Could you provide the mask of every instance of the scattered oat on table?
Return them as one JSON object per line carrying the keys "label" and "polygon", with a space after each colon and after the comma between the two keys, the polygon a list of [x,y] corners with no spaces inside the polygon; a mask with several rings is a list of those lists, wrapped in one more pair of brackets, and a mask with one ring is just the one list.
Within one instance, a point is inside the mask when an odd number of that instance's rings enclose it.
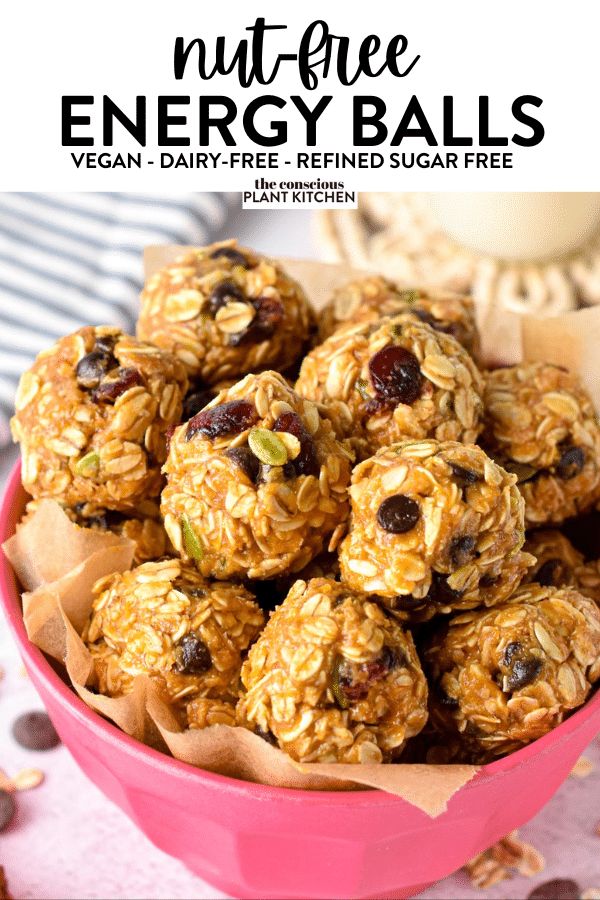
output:
{"label": "scattered oat on table", "polygon": [[479,854],[467,863],[464,868],[471,880],[473,886],[479,888],[489,888],[517,874],[527,877],[532,877],[540,873],[545,868],[545,860],[541,853],[532,845],[520,840],[516,830],[485,851]]}

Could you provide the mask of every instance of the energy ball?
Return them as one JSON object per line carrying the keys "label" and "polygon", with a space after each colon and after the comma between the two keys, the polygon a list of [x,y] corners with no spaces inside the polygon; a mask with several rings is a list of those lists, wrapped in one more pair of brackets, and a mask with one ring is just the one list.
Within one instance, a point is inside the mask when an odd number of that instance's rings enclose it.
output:
{"label": "energy ball", "polygon": [[201,379],[209,385],[225,379],[237,379],[248,373],[273,368],[283,370],[291,366],[300,355],[309,336],[312,314],[304,292],[276,263],[248,249],[239,247],[234,240],[190,251],[156,273],[147,281],[141,296],[141,311],[137,328],[138,336],[174,353],[186,366],[191,379]]}
{"label": "energy ball", "polygon": [[157,562],[147,562],[129,571],[110,575],[98,581],[94,587],[93,612],[82,637],[92,656],[98,689],[103,694],[114,697],[123,696],[132,690],[134,676],[148,675],[159,688],[166,702],[171,704],[183,724],[207,722],[211,715],[209,704],[197,705],[199,699],[232,705],[237,701],[242,656],[263,627],[264,617],[251,594],[242,586],[229,583],[209,583],[191,566],[187,566],[178,559],[167,559]]}
{"label": "energy ball", "polygon": [[380,448],[408,438],[420,439],[433,437],[439,440],[475,442],[481,429],[483,383],[481,375],[467,351],[451,336],[437,331],[410,315],[404,314],[379,321],[345,325],[306,356],[295,388],[301,396],[322,404],[340,438],[350,438],[359,457],[365,459]]}
{"label": "energy ball", "polygon": [[480,350],[480,341],[474,314],[474,304],[470,297],[447,292],[429,291],[418,289],[401,289],[392,282],[380,276],[371,276],[352,281],[338,288],[319,316],[319,337],[322,342],[346,323],[372,322],[387,316],[409,313],[437,330],[452,335],[476,360]]}
{"label": "energy ball", "polygon": [[162,484],[161,467],[166,455],[165,431],[180,419],[187,378],[183,364],[171,354],[127,336],[116,328],[87,326],[59,341],[51,348],[39,354],[31,369],[21,377],[15,403],[16,413],[11,422],[13,438],[21,444],[23,485],[33,497],[56,499],[68,506],[89,502],[98,508],[125,511],[135,510],[140,503],[159,494]]}
{"label": "energy ball", "polygon": [[166,467],[167,479],[161,506],[166,530],[175,549],[186,560],[194,560],[201,574],[216,578],[245,577],[265,580],[301,569],[325,548],[333,551],[343,533],[348,513],[347,491],[350,479],[351,454],[335,437],[331,424],[320,416],[314,403],[301,399],[278,373],[268,372],[248,376],[232,388],[222,392],[207,407],[173,433]]}
{"label": "energy ball", "polygon": [[348,534],[342,542],[339,555],[342,580],[354,589],[377,595],[390,609],[418,620],[426,620],[435,614],[497,604],[509,597],[534,560],[521,550],[524,541],[523,500],[516,486],[516,476],[506,473],[477,446],[429,440],[403,442],[380,451],[354,469],[350,491],[351,513]]}
{"label": "energy ball", "polygon": [[520,489],[525,499],[525,516],[528,527],[549,523],[558,523],[593,507],[600,483],[600,427],[592,402],[576,375],[556,365],[533,362],[494,370],[485,375],[485,427],[481,444],[504,467],[518,475]]}
{"label": "energy ball", "polygon": [[240,723],[266,737],[274,737],[281,749],[297,760],[305,762],[381,763],[391,761],[399,755],[406,741],[421,730],[427,719],[427,684],[411,637],[380,607],[329,578],[297,581],[282,605],[275,610],[260,638],[252,648],[242,669],[242,681],[246,690],[237,706]]}
{"label": "energy ball", "polygon": [[533,584],[520,587],[507,603],[488,611],[479,610],[457,616],[428,642],[423,660],[430,676],[431,692],[430,703],[431,721],[434,728],[451,739],[459,736],[466,756],[483,761],[513,751],[540,737],[558,725],[569,712],[582,705],[600,674],[600,611],[595,603],[569,588],[558,589]]}

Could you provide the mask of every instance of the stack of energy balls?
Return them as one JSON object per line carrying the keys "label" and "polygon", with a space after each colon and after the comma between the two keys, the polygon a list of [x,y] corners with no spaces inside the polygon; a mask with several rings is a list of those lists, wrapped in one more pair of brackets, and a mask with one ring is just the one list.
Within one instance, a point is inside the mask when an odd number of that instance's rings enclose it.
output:
{"label": "stack of energy balls", "polygon": [[95,586],[93,612],[83,635],[95,664],[96,689],[113,697],[129,693],[136,675],[149,675],[186,729],[221,723],[246,727],[300,761],[376,763],[406,760],[486,762],[543,736],[586,700],[600,672],[600,565],[568,540],[600,500],[600,429],[594,407],[576,375],[552,364],[532,363],[484,371],[471,300],[400,288],[380,277],[368,277],[339,289],[317,319],[300,287],[275,263],[231,241],[192,251],[150,278],[143,289],[136,339],[109,327],[84,327],[43,353],[21,379],[12,429],[23,450],[23,483],[34,499],[53,498],[79,526],[116,530],[138,543],[134,569],[105,577]]}

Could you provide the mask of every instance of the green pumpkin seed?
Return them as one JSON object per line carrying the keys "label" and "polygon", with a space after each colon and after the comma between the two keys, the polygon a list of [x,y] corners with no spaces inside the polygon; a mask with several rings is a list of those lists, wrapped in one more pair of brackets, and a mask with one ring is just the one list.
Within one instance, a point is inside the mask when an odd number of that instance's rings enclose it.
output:
{"label": "green pumpkin seed", "polygon": [[368,391],[369,383],[366,379],[358,378],[355,383],[355,387],[358,392],[363,400],[367,401],[371,399],[371,397]]}
{"label": "green pumpkin seed", "polygon": [[75,471],[77,475],[88,478],[94,477],[98,472],[100,464],[100,457],[96,451],[90,451],[81,458],[75,465]]}
{"label": "green pumpkin seed", "polygon": [[255,427],[250,430],[248,437],[248,445],[256,457],[265,465],[278,466],[284,465],[288,460],[288,455],[286,447],[282,440],[275,433],[263,428]]}
{"label": "green pumpkin seed", "polygon": [[337,704],[340,708],[345,709],[350,705],[346,697],[340,684],[340,671],[343,660],[339,657],[335,661],[333,667],[330,682],[330,688]]}
{"label": "green pumpkin seed", "polygon": [[199,561],[204,557],[204,550],[201,542],[197,536],[191,524],[189,517],[185,513],[181,517],[181,524],[184,547],[187,554],[194,560]]}

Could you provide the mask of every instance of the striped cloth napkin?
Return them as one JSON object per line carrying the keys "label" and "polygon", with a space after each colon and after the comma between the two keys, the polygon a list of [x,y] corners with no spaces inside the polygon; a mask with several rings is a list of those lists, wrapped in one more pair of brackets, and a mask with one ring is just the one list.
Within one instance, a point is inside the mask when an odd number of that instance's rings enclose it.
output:
{"label": "striped cloth napkin", "polygon": [[153,244],[208,243],[223,225],[232,204],[232,196],[224,193],[200,193],[180,195],[117,193],[0,193],[0,447],[10,441],[8,422],[13,410],[14,396],[19,377],[40,350],[84,324],[114,324],[132,333],[137,314],[138,296],[143,280],[142,254],[145,246]]}

